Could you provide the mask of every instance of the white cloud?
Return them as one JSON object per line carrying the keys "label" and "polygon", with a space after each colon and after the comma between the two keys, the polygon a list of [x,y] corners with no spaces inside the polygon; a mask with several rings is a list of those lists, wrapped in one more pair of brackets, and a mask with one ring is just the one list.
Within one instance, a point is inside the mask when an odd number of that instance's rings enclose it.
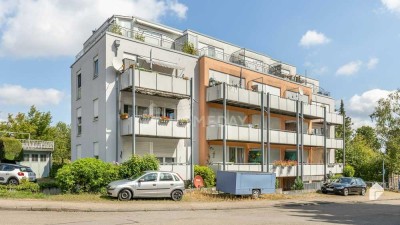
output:
{"label": "white cloud", "polygon": [[114,14],[119,15],[136,16],[153,21],[158,21],[164,16],[173,14],[179,18],[185,18],[188,7],[175,0],[70,0],[0,0],[0,55],[10,55],[18,57],[38,57],[69,56],[74,55],[79,52],[83,43],[90,35],[92,30],[98,27],[108,18]]}
{"label": "white cloud", "polygon": [[13,85],[5,84],[0,87],[0,104],[5,105],[21,105],[28,106],[35,105],[39,106],[46,105],[58,105],[64,97],[64,93],[58,90],[52,88],[48,89],[42,89],[34,88],[28,89],[18,85]]}
{"label": "white cloud", "polygon": [[400,0],[381,0],[381,2],[384,6],[385,8],[391,12],[400,13]]}
{"label": "white cloud", "polygon": [[315,30],[308,30],[302,37],[299,43],[299,45],[305,47],[309,47],[319,45],[326,44],[330,42],[330,39],[326,37],[323,33],[318,32]]}
{"label": "white cloud", "polygon": [[379,59],[374,57],[375,58],[370,58],[368,62],[367,63],[367,67],[369,70],[374,69],[379,62]]}
{"label": "white cloud", "polygon": [[369,115],[373,113],[377,104],[380,99],[388,96],[388,95],[394,91],[391,91],[379,89],[371,89],[359,95],[357,94],[351,97],[347,104],[346,110],[348,114],[352,119],[354,123],[354,129],[365,125],[373,126],[373,123],[370,118]]}
{"label": "white cloud", "polygon": [[336,72],[337,75],[352,75],[358,72],[359,71],[362,64],[362,61],[358,60],[356,61],[352,61],[340,67]]}

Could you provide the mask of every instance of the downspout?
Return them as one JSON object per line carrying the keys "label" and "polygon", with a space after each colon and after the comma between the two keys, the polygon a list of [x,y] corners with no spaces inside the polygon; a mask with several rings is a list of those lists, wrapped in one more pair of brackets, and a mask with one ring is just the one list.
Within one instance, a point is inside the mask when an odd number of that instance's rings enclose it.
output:
{"label": "downspout", "polygon": [[224,81],[223,86],[223,171],[227,170],[226,169],[226,150],[227,146],[226,139],[226,128],[227,124],[226,119],[226,114],[227,108],[226,103],[227,105],[226,98],[226,84]]}
{"label": "downspout", "polygon": [[267,171],[269,174],[270,170],[269,168],[270,162],[270,150],[271,152],[270,145],[270,94],[268,91],[267,96],[267,137],[266,135],[267,139]]}
{"label": "downspout", "polygon": [[194,117],[193,112],[194,114],[193,107],[194,100],[193,97],[193,78],[191,78],[190,81],[190,102],[191,100],[190,107],[190,123],[191,121],[190,128],[190,144],[191,148],[190,167],[190,171],[192,184],[194,181],[194,157],[193,159],[194,151],[194,142],[193,138],[194,124]]}
{"label": "downspout", "polygon": [[135,124],[136,112],[135,107],[136,103],[135,90],[135,73],[132,67],[129,68],[129,73],[130,77],[132,80],[132,115],[131,119],[132,137],[132,155],[135,155],[136,153],[136,135]]}
{"label": "downspout", "polygon": [[264,133],[264,119],[265,121],[264,114],[264,107],[265,109],[264,102],[264,92],[262,89],[261,94],[261,111],[260,115],[261,123],[261,172],[264,172],[265,158],[265,150]]}
{"label": "downspout", "polygon": [[327,150],[326,146],[327,140],[327,132],[326,115],[326,107],[324,107],[324,120],[323,124],[324,130],[324,180],[325,182],[327,178],[326,176],[327,156]]}

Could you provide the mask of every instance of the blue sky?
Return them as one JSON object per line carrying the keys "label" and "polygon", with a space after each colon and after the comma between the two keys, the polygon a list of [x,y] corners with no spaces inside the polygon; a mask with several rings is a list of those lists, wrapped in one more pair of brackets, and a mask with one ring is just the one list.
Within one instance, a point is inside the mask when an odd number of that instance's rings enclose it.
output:
{"label": "blue sky", "polygon": [[103,0],[70,1],[30,0],[0,0],[0,65],[2,69],[0,77],[0,120],[6,118],[8,113],[26,112],[31,104],[35,104],[42,111],[50,111],[53,116],[53,122],[62,121],[70,123],[70,66],[90,32],[113,14],[128,15],[135,15],[181,29],[191,29],[268,55],[274,58],[297,66],[298,73],[307,75],[320,80],[320,86],[329,91],[335,99],[344,99],[348,113],[352,116],[356,126],[371,124],[368,115],[372,112],[377,100],[400,87],[398,67],[398,54],[400,50],[400,0],[364,0],[318,1],[314,0],[282,1],[275,0],[265,1],[232,1],[136,0],[113,1]]}

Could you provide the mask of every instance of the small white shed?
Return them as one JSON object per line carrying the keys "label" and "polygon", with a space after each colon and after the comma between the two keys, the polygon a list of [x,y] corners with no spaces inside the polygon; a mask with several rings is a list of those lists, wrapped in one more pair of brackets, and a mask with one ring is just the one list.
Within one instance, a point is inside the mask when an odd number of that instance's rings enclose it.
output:
{"label": "small white shed", "polygon": [[52,154],[54,150],[54,141],[47,141],[35,140],[23,139],[25,140],[20,140],[22,144],[23,150],[23,160],[19,164],[26,166],[31,167],[36,174],[36,178],[48,177],[49,175],[52,164]]}
{"label": "small white shed", "polygon": [[382,196],[384,192],[384,188],[377,183],[375,183],[369,190],[369,200],[377,200]]}

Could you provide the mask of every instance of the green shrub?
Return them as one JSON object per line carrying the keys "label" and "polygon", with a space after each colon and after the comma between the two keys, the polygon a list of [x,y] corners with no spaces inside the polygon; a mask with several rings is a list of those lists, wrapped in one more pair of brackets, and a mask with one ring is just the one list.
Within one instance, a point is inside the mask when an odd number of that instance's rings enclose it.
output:
{"label": "green shrub", "polygon": [[53,163],[51,168],[50,170],[49,177],[54,178],[56,177],[57,171],[65,165],[65,163]]}
{"label": "green shrub", "polygon": [[121,26],[118,26],[120,25],[114,23],[114,24],[111,25],[110,31],[113,33],[120,35],[122,35]]}
{"label": "green shrub", "polygon": [[210,168],[206,166],[203,166],[195,165],[194,170],[194,175],[196,176],[198,175],[202,177],[203,178],[205,187],[214,187],[215,185],[215,179],[216,177],[214,171]]}
{"label": "green shrub", "polygon": [[72,192],[91,192],[93,193],[100,192],[105,189],[106,185],[111,181],[119,179],[118,174],[118,166],[108,163],[102,161],[98,159],[92,158],[84,158],[76,161],[72,163],[64,165],[61,169],[58,170],[56,177],[56,181],[59,186],[63,191]]}
{"label": "green shrub", "polygon": [[353,177],[355,173],[355,169],[350,165],[346,165],[343,170],[343,175],[346,177]]}
{"label": "green shrub", "polygon": [[279,179],[277,177],[275,183],[275,188],[278,189],[280,185]]}
{"label": "green shrub", "polygon": [[182,52],[189,53],[187,54],[197,55],[197,51],[194,46],[194,44],[186,41],[185,43],[184,41],[184,44],[182,48]]}
{"label": "green shrub", "polygon": [[291,189],[294,190],[302,190],[304,189],[304,185],[300,177],[297,177],[295,180],[295,181]]}
{"label": "green shrub", "polygon": [[0,139],[0,160],[7,160],[18,161],[22,159],[22,145],[20,141],[13,138],[3,137],[1,138]]}
{"label": "green shrub", "polygon": [[331,180],[336,180],[344,176],[341,174],[336,174],[330,177]]}
{"label": "green shrub", "polygon": [[30,182],[26,179],[22,179],[19,185],[0,185],[0,190],[5,191],[11,190],[20,191],[28,191],[34,193],[36,193],[40,191],[40,188],[38,184],[36,183]]}
{"label": "green shrub", "polygon": [[121,165],[119,169],[119,174],[121,178],[127,178],[141,174],[143,171],[154,170],[158,170],[159,168],[159,162],[157,158],[153,155],[147,154],[142,157],[135,155],[134,155],[127,161],[121,164]]}
{"label": "green shrub", "polygon": [[39,186],[41,190],[45,189],[46,188],[59,188],[59,186],[57,182],[55,181],[47,181],[49,182],[44,182],[38,183]]}

